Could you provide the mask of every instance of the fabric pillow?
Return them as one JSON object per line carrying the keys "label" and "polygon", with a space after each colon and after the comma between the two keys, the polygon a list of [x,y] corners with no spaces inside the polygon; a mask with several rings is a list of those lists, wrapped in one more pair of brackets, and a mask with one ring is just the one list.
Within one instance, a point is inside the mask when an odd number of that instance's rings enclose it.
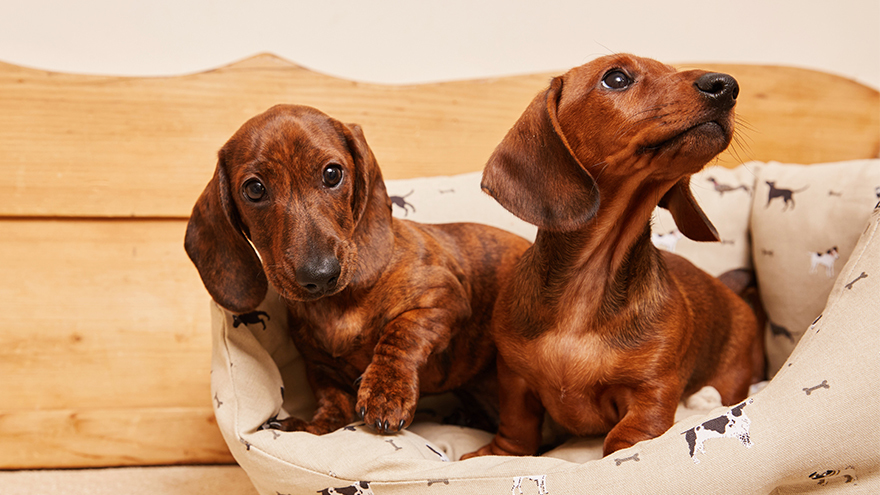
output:
{"label": "fabric pillow", "polygon": [[872,207],[880,198],[880,160],[859,160],[853,161],[805,166],[788,164],[768,163],[760,168],[751,214],[753,257],[763,304],[769,318],[765,338],[769,377],[777,372],[811,323],[821,312],[841,268],[849,257],[861,233]]}
{"label": "fabric pillow", "polygon": [[598,460],[582,463],[547,457],[485,457],[457,462],[448,461],[441,447],[408,430],[392,436],[380,436],[358,423],[324,436],[258,429],[268,418],[285,411],[306,417],[313,405],[298,354],[286,336],[284,306],[271,293],[256,314],[233,316],[212,304],[213,338],[212,387],[217,423],[233,455],[262,494],[360,493],[365,494],[427,494],[520,493],[528,494],[593,493],[803,493],[817,489],[871,494],[880,491],[879,429],[880,411],[876,406],[876,382],[880,374],[880,341],[876,334],[880,323],[880,210],[876,208],[853,253],[832,290],[823,314],[807,331],[786,364],[766,388],[740,404],[685,419],[663,435]]}

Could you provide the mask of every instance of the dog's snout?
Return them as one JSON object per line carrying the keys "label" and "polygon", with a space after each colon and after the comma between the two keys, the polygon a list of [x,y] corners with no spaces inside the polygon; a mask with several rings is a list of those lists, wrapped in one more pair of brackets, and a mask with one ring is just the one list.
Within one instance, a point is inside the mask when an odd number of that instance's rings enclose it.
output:
{"label": "dog's snout", "polygon": [[698,78],[694,84],[699,91],[705,96],[723,106],[732,106],[735,102],[739,92],[739,87],[737,82],[732,76],[721,73],[707,73]]}
{"label": "dog's snout", "polygon": [[298,268],[295,273],[297,283],[309,292],[313,294],[317,294],[327,292],[335,288],[341,271],[341,267],[338,259],[334,256],[321,259],[314,262],[306,264]]}

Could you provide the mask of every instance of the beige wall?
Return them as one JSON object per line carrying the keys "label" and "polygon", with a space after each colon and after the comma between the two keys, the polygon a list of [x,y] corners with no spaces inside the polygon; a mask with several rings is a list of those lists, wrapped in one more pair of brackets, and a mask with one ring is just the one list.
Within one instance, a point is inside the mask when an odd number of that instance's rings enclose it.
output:
{"label": "beige wall", "polygon": [[526,72],[563,70],[605,53],[627,51],[671,62],[704,60],[794,65],[836,72],[880,88],[880,0],[729,0],[724,2],[681,0],[634,0],[629,2],[570,0],[513,1],[509,0],[375,1],[298,0],[152,0],[148,2],[121,2],[117,0],[81,0],[73,2],[39,0],[21,1],[7,0],[0,11],[0,60],[51,70],[106,74],[163,75],[205,70],[260,52],[272,52],[318,71],[357,80],[398,83],[485,77]]}

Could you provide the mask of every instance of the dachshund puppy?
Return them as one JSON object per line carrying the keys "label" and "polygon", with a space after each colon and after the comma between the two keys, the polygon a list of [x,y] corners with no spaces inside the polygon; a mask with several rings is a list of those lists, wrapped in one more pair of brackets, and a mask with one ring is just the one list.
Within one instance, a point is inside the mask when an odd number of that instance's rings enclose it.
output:
{"label": "dachshund puppy", "polygon": [[471,455],[532,455],[539,449],[544,412],[573,434],[581,436],[606,434],[604,455],[662,434],[673,425],[675,409],[681,398],[709,384],[719,390],[725,405],[745,399],[752,375],[751,351],[759,331],[752,309],[716,279],[676,255],[657,250],[651,241],[650,218],[657,204],[670,210],[682,234],[697,241],[718,241],[717,232],[690,194],[689,178],[731,143],[738,83],[729,75],[699,71],[679,71],[655,61],[624,54],[602,57],[552,80],[549,88],[536,97],[491,156],[484,171],[482,188],[508,210],[539,228],[535,244],[523,255],[509,284],[503,288],[493,321],[493,334],[498,350],[500,420],[499,431],[491,443]]}
{"label": "dachshund puppy", "polygon": [[359,126],[344,124],[310,107],[278,105],[246,122],[221,149],[215,174],[196,203],[186,230],[185,248],[213,299],[232,313],[251,313],[263,300],[270,283],[288,305],[291,338],[305,360],[308,381],[317,398],[317,411],[309,421],[297,418],[269,421],[269,428],[325,434],[355,421],[355,413],[381,433],[393,433],[411,423],[420,392],[430,394],[459,389],[486,375],[494,377],[494,348],[488,330],[498,291],[529,243],[518,236],[490,227],[473,224],[424,225],[392,218],[390,201],[379,168]]}

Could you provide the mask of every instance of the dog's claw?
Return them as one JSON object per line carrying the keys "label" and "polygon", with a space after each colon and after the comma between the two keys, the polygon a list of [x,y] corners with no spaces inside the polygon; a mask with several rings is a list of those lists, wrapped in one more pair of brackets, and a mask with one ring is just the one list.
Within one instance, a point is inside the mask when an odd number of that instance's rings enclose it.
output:
{"label": "dog's claw", "polygon": [[363,375],[361,375],[353,381],[353,388],[358,389],[363,379]]}
{"label": "dog's claw", "polygon": [[364,372],[362,381],[359,385],[355,409],[360,416],[362,421],[377,433],[383,435],[391,435],[401,431],[412,418],[418,398],[418,388],[417,383],[412,383],[409,375],[392,366],[388,366],[379,373],[371,373],[372,367]]}
{"label": "dog's claw", "polygon": [[281,423],[278,419],[276,415],[270,418],[259,427],[259,430],[268,430],[270,429],[277,430],[284,429]]}

